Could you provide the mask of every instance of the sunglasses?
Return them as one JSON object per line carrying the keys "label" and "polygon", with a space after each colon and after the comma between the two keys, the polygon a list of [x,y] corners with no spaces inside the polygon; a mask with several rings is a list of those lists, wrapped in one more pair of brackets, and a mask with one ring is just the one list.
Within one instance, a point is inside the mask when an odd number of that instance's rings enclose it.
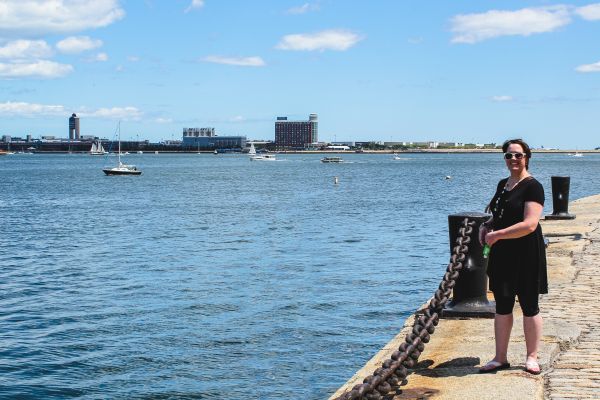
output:
{"label": "sunglasses", "polygon": [[504,153],[504,157],[506,160],[510,160],[513,158],[517,159],[515,160],[520,160],[524,158],[525,157],[525,153],[520,153],[518,152],[514,153],[506,152],[508,153]]}

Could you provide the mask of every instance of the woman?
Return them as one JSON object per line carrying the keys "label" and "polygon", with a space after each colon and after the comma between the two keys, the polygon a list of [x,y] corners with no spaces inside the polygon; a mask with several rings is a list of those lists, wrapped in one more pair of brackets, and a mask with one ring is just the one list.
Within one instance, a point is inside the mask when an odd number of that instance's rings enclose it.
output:
{"label": "woman", "polygon": [[513,308],[517,296],[523,313],[523,326],[527,352],[525,370],[533,375],[541,372],[537,359],[537,354],[542,332],[542,319],[539,313],[538,301],[539,295],[548,292],[545,247],[539,220],[542,214],[544,199],[544,193],[542,185],[528,173],[531,150],[521,138],[505,141],[502,148],[506,165],[511,175],[500,181],[495,194],[488,206],[494,218],[480,229],[480,239],[491,247],[488,263],[489,284],[496,302],[496,312],[494,321],[495,341],[495,358],[479,369],[482,374],[508,368],[507,352],[513,321]]}

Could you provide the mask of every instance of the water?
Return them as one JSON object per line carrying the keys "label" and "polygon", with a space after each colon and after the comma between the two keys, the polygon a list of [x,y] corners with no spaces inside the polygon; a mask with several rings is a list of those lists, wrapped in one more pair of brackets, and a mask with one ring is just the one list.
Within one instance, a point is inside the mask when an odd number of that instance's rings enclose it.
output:
{"label": "water", "polygon": [[[447,215],[465,211],[482,211],[506,170],[499,154],[413,154],[395,162],[389,155],[345,154],[346,164],[321,164],[317,155],[279,155],[279,162],[251,162],[242,155],[128,155],[145,172],[139,177],[105,177],[100,170],[106,160],[85,155],[33,155],[0,157],[0,349],[0,398],[70,398],[325,399],[398,332],[408,315],[429,298],[438,285],[449,258]],[[561,154],[533,155],[531,172],[545,185],[547,198],[546,214],[552,212],[550,175],[571,175],[571,199],[600,193],[600,154],[575,159]]]}

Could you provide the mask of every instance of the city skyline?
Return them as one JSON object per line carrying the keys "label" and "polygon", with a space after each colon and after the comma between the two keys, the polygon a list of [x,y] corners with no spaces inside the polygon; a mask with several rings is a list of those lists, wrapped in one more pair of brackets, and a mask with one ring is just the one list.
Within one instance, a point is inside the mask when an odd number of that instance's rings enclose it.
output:
{"label": "city skyline", "polygon": [[539,1],[439,2],[370,2],[265,0],[260,2],[197,0],[127,2],[115,0],[80,1],[66,0],[21,2],[5,0],[0,13],[0,135],[67,136],[64,119],[75,112],[81,119],[81,134],[110,138],[119,119],[124,138],[142,137],[152,141],[180,139],[183,127],[215,127],[219,135],[242,135],[250,139],[275,139],[274,124],[279,115],[302,121],[311,113],[319,114],[319,141],[453,141],[469,143],[498,143],[509,137],[524,137],[533,147],[598,148],[596,113],[600,100],[600,53],[593,39],[600,37],[600,3],[580,1],[559,2]]}

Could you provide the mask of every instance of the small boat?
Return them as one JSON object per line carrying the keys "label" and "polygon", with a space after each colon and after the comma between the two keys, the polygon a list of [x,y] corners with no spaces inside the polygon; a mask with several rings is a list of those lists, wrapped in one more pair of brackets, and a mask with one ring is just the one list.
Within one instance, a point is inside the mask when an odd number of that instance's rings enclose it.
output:
{"label": "small boat", "polygon": [[573,157],[583,157],[583,154],[578,152],[577,151],[574,155],[573,153]]}
{"label": "small boat", "polygon": [[400,156],[401,155],[396,154],[393,154],[393,155],[392,159],[395,160],[402,160],[405,159]]}
{"label": "small boat", "polygon": [[104,155],[109,153],[103,148],[103,147],[101,142],[99,141],[93,143],[89,153],[91,155]]}
{"label": "small boat", "polygon": [[110,168],[104,168],[103,171],[106,175],[141,175],[142,171],[137,169],[137,167],[133,165],[128,165],[121,162],[120,135],[120,121],[118,127],[118,152],[117,154],[118,158],[118,162],[116,167]]}
{"label": "small boat", "polygon": [[219,154],[217,153],[219,152],[215,149],[213,153],[215,155]]}
{"label": "small boat", "polygon": [[253,143],[251,143],[251,147],[248,153],[249,155],[249,159],[252,161],[276,161],[276,157],[275,155],[263,154],[257,154],[256,150]]}
{"label": "small boat", "polygon": [[277,161],[276,156],[274,155],[266,154],[262,154],[260,155],[250,156],[250,160],[253,161]]}
{"label": "small boat", "polygon": [[139,150],[141,151],[137,151],[137,154],[143,154],[143,151]]}
{"label": "small boat", "polygon": [[343,161],[344,160],[340,157],[325,157],[320,160],[320,161],[324,163],[342,163]]}

